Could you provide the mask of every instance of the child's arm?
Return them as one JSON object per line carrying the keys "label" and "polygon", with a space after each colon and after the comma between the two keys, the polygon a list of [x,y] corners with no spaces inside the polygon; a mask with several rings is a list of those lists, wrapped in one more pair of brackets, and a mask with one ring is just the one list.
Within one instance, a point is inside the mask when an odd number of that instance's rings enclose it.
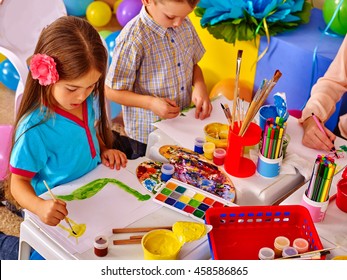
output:
{"label": "child's arm", "polygon": [[163,119],[168,119],[173,118],[179,115],[181,109],[177,106],[176,102],[167,98],[161,98],[148,95],[144,95],[129,91],[121,90],[115,90],[110,88],[106,85],[106,97],[116,103],[126,106],[133,107],[137,107],[152,111],[156,115]]}
{"label": "child's arm", "polygon": [[11,174],[11,192],[13,196],[16,200],[23,208],[27,209],[38,216],[44,223],[51,226],[55,226],[61,222],[68,213],[65,202],[57,199],[56,201],[52,200],[53,199],[45,200],[37,196],[35,192],[30,183],[32,178],[22,176],[15,174]]}
{"label": "child's arm", "polygon": [[209,117],[212,110],[212,105],[207,90],[202,71],[199,65],[195,64],[194,66],[193,73],[193,85],[194,87],[192,95],[192,101],[195,105],[196,107],[195,116],[196,118],[200,118],[201,120],[206,118]]}
{"label": "child's arm", "polygon": [[116,164],[116,169],[119,170],[121,166],[125,169],[127,162],[127,158],[125,154],[119,150],[113,149],[108,149],[102,140],[98,133],[97,132],[97,136],[100,148],[100,154],[102,162],[105,166],[110,167],[112,170]]}

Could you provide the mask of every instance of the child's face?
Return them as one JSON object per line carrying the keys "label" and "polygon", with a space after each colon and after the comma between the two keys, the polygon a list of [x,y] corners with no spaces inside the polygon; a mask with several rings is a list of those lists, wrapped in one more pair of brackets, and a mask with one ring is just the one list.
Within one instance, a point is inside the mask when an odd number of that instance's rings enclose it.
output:
{"label": "child's face", "polygon": [[180,26],[185,18],[192,12],[194,8],[191,8],[189,4],[186,2],[166,1],[162,3],[160,1],[148,0],[143,2],[146,6],[147,11],[153,19],[156,22],[163,27],[167,28],[171,27],[174,28]]}
{"label": "child's face", "polygon": [[101,75],[101,73],[93,69],[85,75],[77,79],[73,80],[60,80],[54,85],[52,90],[52,94],[58,106],[63,109],[72,113],[80,109],[81,105],[92,92]]}

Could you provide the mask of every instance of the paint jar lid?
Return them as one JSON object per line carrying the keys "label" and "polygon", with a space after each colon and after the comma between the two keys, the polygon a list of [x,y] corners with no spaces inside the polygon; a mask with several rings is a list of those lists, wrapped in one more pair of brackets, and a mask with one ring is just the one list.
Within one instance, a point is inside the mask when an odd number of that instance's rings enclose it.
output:
{"label": "paint jar lid", "polygon": [[276,236],[274,243],[274,247],[279,250],[283,250],[286,247],[290,246],[290,241],[287,237],[283,236],[278,236],[277,238]]}
{"label": "paint jar lid", "polygon": [[107,237],[103,235],[98,235],[100,236],[95,237],[94,242],[94,247],[97,249],[104,249],[108,248],[109,242],[108,243],[108,239]]}
{"label": "paint jar lid", "polygon": [[173,174],[175,170],[174,165],[168,163],[164,163],[166,164],[163,164],[161,168],[161,172],[166,175],[171,175]]}
{"label": "paint jar lid", "polygon": [[207,142],[203,144],[203,148],[204,152],[209,153],[213,153],[215,149],[215,144],[211,142]]}
{"label": "paint jar lid", "polygon": [[306,239],[302,238],[296,238],[293,242],[293,246],[298,252],[299,253],[304,253],[308,251],[309,249],[309,243]]}
{"label": "paint jar lid", "polygon": [[289,246],[284,248],[283,247],[282,256],[283,257],[287,257],[291,256],[296,255],[298,254],[298,250],[296,248]]}
{"label": "paint jar lid", "polygon": [[199,137],[195,138],[195,146],[202,147],[205,142],[206,142],[204,138],[202,137]]}
{"label": "paint jar lid", "polygon": [[268,247],[264,247],[260,249],[258,254],[258,258],[261,260],[271,260],[275,258],[275,254],[274,250]]}
{"label": "paint jar lid", "polygon": [[226,155],[226,150],[222,148],[216,148],[214,151],[214,157],[220,158],[224,158]]}

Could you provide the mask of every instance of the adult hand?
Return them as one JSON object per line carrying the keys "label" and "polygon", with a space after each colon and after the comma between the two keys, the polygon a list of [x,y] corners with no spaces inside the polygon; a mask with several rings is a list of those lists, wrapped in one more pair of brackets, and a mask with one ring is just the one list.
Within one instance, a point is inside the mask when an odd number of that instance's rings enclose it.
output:
{"label": "adult hand", "polygon": [[302,141],[303,145],[307,146],[307,147],[319,150],[330,151],[334,148],[334,144],[333,143],[336,138],[336,137],[330,130],[323,126],[325,133],[322,132],[317,125],[314,120],[313,117],[308,117],[303,123],[304,133]]}

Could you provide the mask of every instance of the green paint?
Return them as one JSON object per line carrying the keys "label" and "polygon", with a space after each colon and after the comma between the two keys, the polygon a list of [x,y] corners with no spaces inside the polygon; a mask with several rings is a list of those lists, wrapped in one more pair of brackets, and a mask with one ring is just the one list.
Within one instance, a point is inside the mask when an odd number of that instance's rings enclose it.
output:
{"label": "green paint", "polygon": [[75,190],[70,194],[68,195],[57,195],[57,198],[67,201],[78,200],[83,200],[89,198],[93,196],[97,193],[105,186],[109,183],[111,183],[119,186],[120,188],[133,195],[140,201],[145,201],[150,199],[152,197],[148,194],[144,195],[138,192],[138,191],[131,188],[122,182],[116,179],[110,178],[101,178],[93,181]]}
{"label": "green paint", "polygon": [[342,151],[347,152],[347,148],[344,144],[343,146],[340,146],[341,150],[344,150]]}
{"label": "green paint", "polygon": [[161,191],[162,194],[167,195],[167,196],[171,194],[173,192],[169,189],[165,188]]}

